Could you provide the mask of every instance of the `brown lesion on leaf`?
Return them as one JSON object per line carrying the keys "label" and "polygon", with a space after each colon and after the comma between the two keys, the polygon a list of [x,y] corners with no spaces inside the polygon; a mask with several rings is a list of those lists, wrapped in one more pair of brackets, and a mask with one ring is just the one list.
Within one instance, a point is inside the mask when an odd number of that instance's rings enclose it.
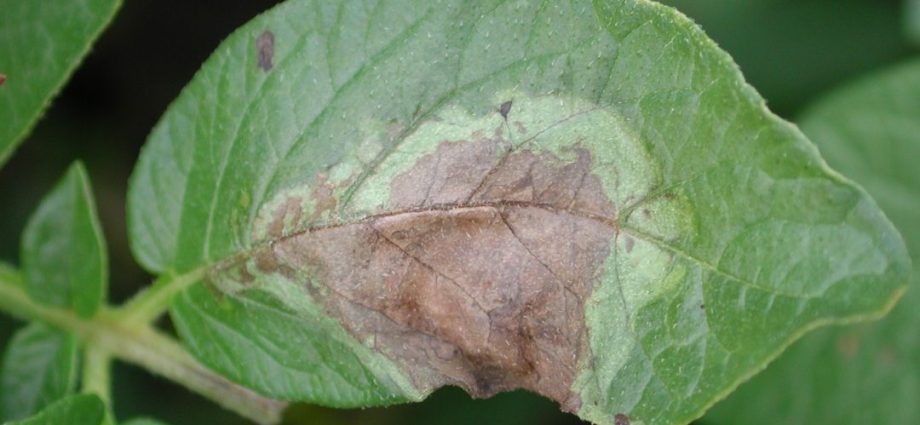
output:
{"label": "brown lesion on leaf", "polygon": [[272,239],[278,239],[284,236],[288,225],[292,223],[301,223],[303,214],[303,201],[301,197],[297,196],[292,196],[285,199],[281,205],[272,211],[271,220],[268,224],[267,231],[267,236]]}
{"label": "brown lesion on leaf", "polygon": [[7,80],[7,76],[4,74],[0,73],[0,86],[2,86],[6,81]]}
{"label": "brown lesion on leaf", "polygon": [[324,213],[336,211],[337,199],[334,194],[336,186],[328,181],[327,175],[320,173],[317,177],[312,191],[312,195],[314,202],[314,209],[307,222],[314,222],[321,217]]}
{"label": "brown lesion on leaf", "polygon": [[615,415],[614,421],[614,425],[630,425],[631,422],[629,417],[627,415],[620,413],[619,413]]}
{"label": "brown lesion on leaf", "polygon": [[[277,238],[256,256],[257,268],[264,272],[310,269],[313,275],[306,288],[360,341],[373,341],[373,348],[403,367],[420,390],[449,385],[459,385],[477,397],[487,397],[502,391],[525,387],[560,402],[565,410],[576,411],[582,402],[571,390],[580,360],[589,354],[583,311],[618,231],[615,208],[592,169],[592,156],[586,148],[572,148],[568,162],[550,153],[514,149],[497,133],[473,136],[473,141],[444,141],[391,182],[390,211],[353,223],[321,227]],[[333,210],[335,206],[321,179],[313,193],[318,211]],[[274,235],[291,212],[286,204],[279,208],[268,230]]]}
{"label": "brown lesion on leaf", "polygon": [[261,70],[266,72],[271,70],[274,65],[274,48],[275,38],[273,32],[265,29],[256,40],[256,45],[258,56],[258,65]]}

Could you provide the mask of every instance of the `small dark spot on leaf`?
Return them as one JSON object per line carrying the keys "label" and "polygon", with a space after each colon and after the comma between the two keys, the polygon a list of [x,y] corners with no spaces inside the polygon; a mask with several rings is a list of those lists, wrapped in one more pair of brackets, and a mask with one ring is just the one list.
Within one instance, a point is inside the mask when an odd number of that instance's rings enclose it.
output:
{"label": "small dark spot on leaf", "polygon": [[274,34],[270,31],[266,30],[257,38],[258,61],[258,65],[262,70],[267,72],[273,68],[274,42]]}
{"label": "small dark spot on leaf", "polygon": [[627,253],[631,253],[633,249],[634,245],[634,241],[631,237],[627,237],[625,242],[625,246]]}
{"label": "small dark spot on leaf", "polygon": [[620,413],[615,416],[615,420],[614,424],[617,425],[630,425],[630,419],[627,415]]}
{"label": "small dark spot on leaf", "polygon": [[7,78],[5,74],[0,74],[0,86],[1,86],[6,82]]}
{"label": "small dark spot on leaf", "polygon": [[705,304],[700,304],[699,308],[701,309],[705,309]]}
{"label": "small dark spot on leaf", "polygon": [[644,208],[642,211],[643,215],[647,218],[650,218],[651,216],[651,212],[648,208]]}
{"label": "small dark spot on leaf", "polygon": [[503,118],[507,119],[512,107],[512,101],[510,100],[501,104],[499,111]]}

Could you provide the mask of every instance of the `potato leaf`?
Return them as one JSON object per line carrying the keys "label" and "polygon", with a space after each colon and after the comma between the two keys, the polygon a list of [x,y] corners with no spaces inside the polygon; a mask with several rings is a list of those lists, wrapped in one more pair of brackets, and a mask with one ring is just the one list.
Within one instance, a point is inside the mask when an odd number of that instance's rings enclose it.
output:
{"label": "potato leaf", "polygon": [[144,417],[145,418],[135,418],[121,423],[121,425],[165,425],[165,423],[160,421]]}
{"label": "potato leaf", "polygon": [[16,147],[27,135],[54,96],[64,84],[87,53],[92,43],[112,19],[120,4],[119,0],[71,0],[63,2],[50,2],[11,0],[0,0],[0,167],[6,161]]}
{"label": "potato leaf", "polygon": [[[847,424],[882,423],[899,424],[920,423],[920,406],[916,402],[920,394],[920,335],[916,332],[920,324],[920,293],[915,286],[892,313],[879,323],[823,330],[800,341],[764,372],[715,408],[709,417],[717,424]],[[920,262],[920,174],[916,163],[920,155],[920,61],[914,60],[842,89],[816,104],[802,119],[803,128],[819,145],[830,163],[865,185],[905,236],[915,264]],[[920,285],[920,275],[915,272],[912,282]]]}
{"label": "potato leaf", "polygon": [[21,253],[22,268],[27,290],[32,298],[43,304],[59,307],[73,308],[80,317],[91,317],[105,301],[108,283],[107,254],[105,242],[98,219],[88,176],[82,164],[78,162],[71,166],[63,177],[43,200],[31,217],[23,233]]}
{"label": "potato leaf", "polygon": [[49,404],[71,393],[76,389],[77,379],[77,345],[75,336],[52,329],[40,323],[33,323],[18,331],[10,341],[6,349],[0,374],[0,419],[5,421],[22,419],[33,415]]}
{"label": "potato leaf", "polygon": [[804,332],[820,324],[877,315],[894,302],[907,279],[909,261],[897,232],[863,191],[827,168],[815,149],[796,128],[771,114],[731,61],[693,23],[670,8],[646,1],[375,1],[311,2],[294,0],[260,16],[236,32],[218,49],[156,127],[139,160],[129,192],[130,234],[135,255],[151,272],[171,276],[205,272],[205,282],[174,299],[171,315],[188,348],[207,365],[269,396],[336,406],[367,406],[422,399],[441,385],[459,385],[478,398],[523,387],[556,400],[562,408],[596,423],[676,424],[689,422]]}
{"label": "potato leaf", "polygon": [[37,414],[27,419],[7,424],[10,425],[57,425],[61,424],[76,425],[101,425],[105,417],[105,407],[102,401],[94,394],[76,394],[64,398],[50,405]]}

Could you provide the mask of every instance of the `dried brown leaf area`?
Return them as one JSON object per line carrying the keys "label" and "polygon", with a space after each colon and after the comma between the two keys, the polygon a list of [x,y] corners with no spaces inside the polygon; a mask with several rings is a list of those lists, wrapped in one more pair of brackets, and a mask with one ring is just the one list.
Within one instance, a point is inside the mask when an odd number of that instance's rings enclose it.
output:
{"label": "dried brown leaf area", "polygon": [[296,275],[298,270],[311,270],[312,283],[307,288],[349,332],[401,366],[422,390],[458,384],[476,397],[487,397],[504,390],[526,388],[555,399],[572,412],[580,407],[580,398],[571,391],[579,362],[588,349],[584,320],[584,304],[599,277],[617,231],[615,207],[602,190],[601,180],[591,172],[592,156],[586,148],[573,147],[575,161],[565,161],[549,153],[512,148],[498,127],[491,137],[440,142],[434,152],[421,156],[413,166],[395,178],[391,185],[391,211],[351,224],[328,226],[283,237],[261,254],[260,271]]}

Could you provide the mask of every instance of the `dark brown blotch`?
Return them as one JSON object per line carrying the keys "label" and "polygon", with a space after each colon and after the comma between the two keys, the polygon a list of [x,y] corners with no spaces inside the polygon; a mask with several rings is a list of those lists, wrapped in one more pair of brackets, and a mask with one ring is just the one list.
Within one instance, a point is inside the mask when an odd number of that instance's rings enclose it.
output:
{"label": "dark brown blotch", "polygon": [[509,114],[511,110],[513,103],[511,100],[505,102],[500,105],[499,111],[503,118],[507,120]]}
{"label": "dark brown blotch", "polygon": [[274,65],[273,61],[274,57],[274,48],[275,38],[273,32],[267,30],[262,32],[257,39],[256,44],[258,55],[258,64],[259,68],[266,72],[271,70]]}
{"label": "dark brown blotch", "polygon": [[7,78],[8,77],[4,74],[0,74],[0,86],[1,86],[6,82]]}
{"label": "dark brown blotch", "polygon": [[620,413],[616,415],[615,414],[615,418],[614,425],[630,425],[630,419],[627,415]]}

